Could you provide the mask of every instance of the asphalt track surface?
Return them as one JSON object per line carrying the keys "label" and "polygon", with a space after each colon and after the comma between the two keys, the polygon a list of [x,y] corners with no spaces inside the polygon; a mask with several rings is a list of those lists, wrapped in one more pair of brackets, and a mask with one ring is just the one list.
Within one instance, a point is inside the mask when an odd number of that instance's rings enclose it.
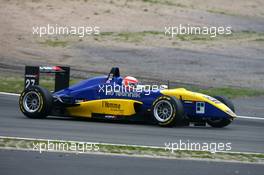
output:
{"label": "asphalt track surface", "polygon": [[[61,174],[65,175],[70,174],[94,174],[92,175],[103,174],[111,175],[126,174],[130,175],[141,174],[147,175],[149,174],[153,175],[182,174],[195,175],[212,174],[216,175],[231,174],[240,174],[255,175],[262,174],[264,170],[264,166],[260,164],[251,164],[223,162],[196,161],[192,160],[179,160],[161,159],[143,158],[133,157],[115,156],[80,154],[82,155],[59,153],[45,153],[18,151],[0,150],[0,174],[11,175],[24,174],[36,174],[40,175],[53,174]],[[11,168],[15,166],[15,168]]]}
{"label": "asphalt track surface", "polygon": [[80,141],[88,141],[108,143],[125,144],[156,146],[164,146],[165,142],[178,143],[180,140],[184,142],[197,143],[207,142],[208,143],[231,143],[232,149],[231,151],[252,152],[264,152],[264,137],[263,133],[264,129],[264,120],[260,120],[236,119],[232,124],[227,127],[218,129],[209,127],[186,127],[164,128],[158,126],[152,125],[117,123],[85,121],[74,119],[65,119],[50,117],[46,119],[30,119],[23,116],[18,107],[18,96],[0,95],[0,135],[3,136],[24,137],[48,139],[58,139]]}

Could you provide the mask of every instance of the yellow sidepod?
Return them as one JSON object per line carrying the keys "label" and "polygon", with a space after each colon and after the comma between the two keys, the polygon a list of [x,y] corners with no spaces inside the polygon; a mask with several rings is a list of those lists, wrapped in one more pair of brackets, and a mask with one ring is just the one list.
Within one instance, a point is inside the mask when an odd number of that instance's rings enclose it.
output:
{"label": "yellow sidepod", "polygon": [[134,103],[142,104],[142,102],[137,101],[133,100],[123,99],[104,99],[100,100],[95,100],[78,103],[80,104],[79,106],[69,107],[65,110],[67,110],[67,114],[72,116],[89,117],[89,119],[92,115],[92,113],[103,114],[111,115],[115,115],[120,116],[118,115],[126,116],[130,116],[134,114],[136,114],[136,112],[134,108]]}
{"label": "yellow sidepod", "polygon": [[236,114],[229,109],[226,105],[218,101],[215,101],[215,99],[207,95],[190,91],[187,90],[183,88],[179,88],[175,89],[171,89],[161,90],[161,93],[168,96],[173,96],[179,99],[181,99],[185,101],[191,101],[206,102],[210,104],[223,111],[229,115],[233,117],[236,117]]}

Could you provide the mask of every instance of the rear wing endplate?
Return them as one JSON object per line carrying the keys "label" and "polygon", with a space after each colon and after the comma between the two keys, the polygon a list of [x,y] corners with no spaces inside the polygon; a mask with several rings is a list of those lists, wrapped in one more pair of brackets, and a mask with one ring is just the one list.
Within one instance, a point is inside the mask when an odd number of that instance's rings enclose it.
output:
{"label": "rear wing endplate", "polygon": [[56,92],[62,89],[69,87],[70,73],[70,67],[56,66],[25,66],[25,78],[24,87],[25,89],[31,86],[35,85],[39,85],[40,72],[41,73],[47,73],[54,74],[55,76],[55,84],[54,91]]}

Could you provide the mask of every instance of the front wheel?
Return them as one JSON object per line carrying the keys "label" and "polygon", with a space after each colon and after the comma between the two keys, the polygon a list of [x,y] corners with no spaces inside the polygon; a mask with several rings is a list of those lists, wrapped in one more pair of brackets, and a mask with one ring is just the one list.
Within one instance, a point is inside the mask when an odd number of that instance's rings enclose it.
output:
{"label": "front wheel", "polygon": [[163,126],[171,126],[180,123],[183,119],[183,106],[181,101],[174,97],[165,96],[161,96],[163,97],[159,97],[156,101],[153,102],[152,109],[152,114],[154,119],[158,125]]}
{"label": "front wheel", "polygon": [[212,120],[214,119],[211,119],[207,120],[207,123],[211,126],[217,128],[221,128],[226,126],[230,124],[231,122],[231,120],[229,119],[216,119]]}
{"label": "front wheel", "polygon": [[[222,118],[224,119],[208,119],[207,123],[211,126],[213,127],[220,128],[224,127],[228,125],[233,121],[230,119]],[[218,100],[224,104],[230,109],[234,112],[235,112],[235,108],[233,103],[232,102],[232,101],[225,97],[221,96],[215,96],[214,98]]]}
{"label": "front wheel", "polygon": [[38,86],[31,86],[23,91],[20,96],[19,101],[19,106],[22,113],[26,116],[30,118],[45,118],[50,112],[51,111],[53,98],[50,92],[46,89],[42,87]]}

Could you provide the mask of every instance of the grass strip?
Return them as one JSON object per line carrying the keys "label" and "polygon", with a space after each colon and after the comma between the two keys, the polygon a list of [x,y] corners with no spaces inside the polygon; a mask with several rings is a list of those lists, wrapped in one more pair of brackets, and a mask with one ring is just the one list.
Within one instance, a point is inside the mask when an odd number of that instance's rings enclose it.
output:
{"label": "grass strip", "polygon": [[68,41],[61,40],[55,39],[46,39],[45,41],[39,42],[41,44],[46,46],[55,47],[66,47],[68,43]]}
{"label": "grass strip", "polygon": [[[154,157],[169,158],[195,159],[200,159],[222,161],[234,161],[241,162],[260,163],[264,163],[264,153],[254,153],[232,152],[217,152],[213,153],[209,151],[198,151],[180,150],[172,151],[165,147],[153,147],[132,145],[110,144],[105,143],[85,142],[72,141],[58,140],[34,139],[35,138],[21,138],[0,136],[0,149],[8,149],[36,151],[43,152],[55,152],[78,153],[105,153],[125,155]],[[60,147],[55,147],[55,145],[60,145]],[[40,145],[43,150],[40,151]],[[35,147],[39,144],[39,148]],[[50,146],[47,145],[54,145]]]}
{"label": "grass strip", "polygon": [[251,97],[264,95],[264,90],[249,88],[228,87],[217,87],[205,88],[203,89],[196,86],[192,86],[188,88],[189,90],[205,94],[212,96],[224,96],[228,98],[232,99],[240,97]]}
{"label": "grass strip", "polygon": [[103,39],[117,41],[121,42],[136,43],[140,43],[144,41],[149,37],[157,37],[154,39],[159,40],[163,40],[184,41],[193,41],[191,42],[200,41],[204,41],[208,42],[215,41],[235,41],[239,40],[256,41],[262,41],[264,38],[264,33],[262,32],[258,32],[246,31],[234,32],[233,30],[232,34],[226,35],[220,35],[216,33],[215,34],[213,38],[212,34],[182,34],[174,35],[173,39],[168,33],[166,36],[164,31],[140,31],[138,32],[103,32],[98,36],[94,36],[94,39],[99,41]]}

